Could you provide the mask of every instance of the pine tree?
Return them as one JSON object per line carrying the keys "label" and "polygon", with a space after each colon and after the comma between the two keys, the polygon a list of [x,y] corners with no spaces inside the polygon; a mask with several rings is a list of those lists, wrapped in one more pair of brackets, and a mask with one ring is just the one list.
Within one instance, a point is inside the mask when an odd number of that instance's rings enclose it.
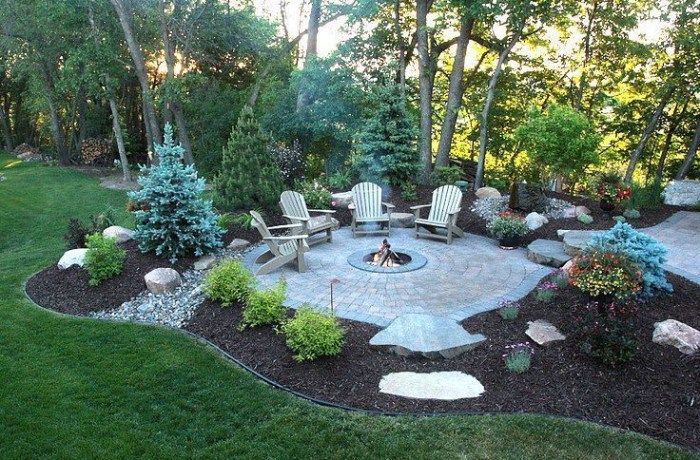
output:
{"label": "pine tree", "polygon": [[140,250],[144,252],[153,251],[158,255],[164,255],[173,263],[180,257],[189,254],[199,256],[213,251],[222,246],[222,231],[217,224],[219,216],[214,212],[211,201],[207,201],[201,198],[205,188],[204,179],[198,178],[193,165],[185,166],[182,161],[184,150],[180,145],[174,145],[172,127],[167,123],[164,130],[164,144],[155,146],[159,160],[158,164],[150,167],[142,167],[139,179],[140,189],[129,193],[130,200],[135,201],[138,209],[134,213],[137,225],[134,237],[139,243]]}
{"label": "pine tree", "polygon": [[419,154],[417,147],[418,132],[406,108],[404,96],[396,84],[381,87],[376,91],[377,107],[372,116],[366,121],[364,130],[360,134],[358,138],[359,143],[358,147],[359,155],[355,161],[355,165],[362,179],[397,186],[414,179],[420,167]]}
{"label": "pine tree", "polygon": [[215,201],[217,208],[227,210],[273,209],[276,205],[283,190],[283,182],[280,170],[269,150],[270,138],[262,129],[254,117],[252,109],[246,105],[241,112],[236,125],[232,131],[226,146],[223,150],[223,155],[221,173],[214,179]]}

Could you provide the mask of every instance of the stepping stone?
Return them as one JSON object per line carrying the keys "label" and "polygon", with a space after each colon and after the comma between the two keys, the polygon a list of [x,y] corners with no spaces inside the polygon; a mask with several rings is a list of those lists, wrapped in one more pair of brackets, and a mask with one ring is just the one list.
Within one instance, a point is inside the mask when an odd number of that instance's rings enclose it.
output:
{"label": "stepping stone", "polygon": [[552,342],[565,339],[566,337],[552,324],[544,320],[538,320],[534,321],[528,321],[528,329],[526,330],[526,334],[539,345],[546,345]]}
{"label": "stepping stone", "polygon": [[87,248],[79,248],[77,249],[73,249],[66,251],[60,259],[57,265],[59,269],[66,269],[74,265],[79,265],[77,266],[83,267],[85,262],[85,256],[88,250]]}
{"label": "stepping stone", "polygon": [[404,372],[393,373],[383,376],[379,384],[380,392],[408,398],[417,399],[453,400],[468,398],[474,398],[483,394],[485,390],[482,384],[474,376],[458,371],[424,373]]}
{"label": "stepping stone", "polygon": [[377,333],[370,341],[370,345],[387,349],[399,355],[404,356],[420,355],[431,359],[455,357],[475,347],[487,338],[480,334],[470,334],[455,321],[447,317],[413,313],[402,315],[393,320],[385,329]]}
{"label": "stepping stone", "polygon": [[132,230],[119,226],[110,226],[103,230],[103,236],[115,238],[117,243],[122,243],[131,240],[133,237],[134,233]]}
{"label": "stepping stone", "polygon": [[201,257],[196,261],[195,261],[193,266],[194,270],[200,271],[210,269],[216,262],[216,257],[212,255],[206,255]]}
{"label": "stepping stone", "polygon": [[573,257],[579,255],[593,237],[593,236],[601,232],[589,230],[572,230],[564,234],[563,241],[565,246],[564,251],[569,255]]}
{"label": "stepping stone", "polygon": [[171,268],[157,268],[147,273],[144,277],[146,285],[149,291],[154,294],[159,294],[171,292],[182,283],[180,275],[177,271]]}
{"label": "stepping stone", "polygon": [[228,249],[236,250],[240,250],[243,249],[249,245],[250,243],[249,241],[244,239],[237,238],[233,240],[232,240],[230,244],[228,245]]}
{"label": "stepping stone", "polygon": [[566,253],[564,243],[558,241],[542,239],[537,239],[528,245],[527,258],[533,262],[557,268],[561,267],[572,258]]}
{"label": "stepping stone", "polygon": [[668,319],[664,321],[655,323],[655,327],[653,332],[652,341],[657,344],[674,346],[683,353],[689,355],[695,354],[700,348],[700,332],[686,324],[673,319]]}
{"label": "stepping stone", "polygon": [[390,220],[392,228],[413,228],[415,224],[415,217],[413,213],[392,212]]}

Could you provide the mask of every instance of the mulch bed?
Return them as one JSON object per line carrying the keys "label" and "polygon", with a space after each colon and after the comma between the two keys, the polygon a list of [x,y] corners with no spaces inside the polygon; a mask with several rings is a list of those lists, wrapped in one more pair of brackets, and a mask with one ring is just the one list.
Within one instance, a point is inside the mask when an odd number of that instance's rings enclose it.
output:
{"label": "mulch bed", "polygon": [[75,266],[62,270],[53,265],[36,274],[27,281],[26,290],[30,298],[39,305],[64,313],[79,315],[85,315],[96,311],[114,309],[146,289],[144,275],[153,269],[162,267],[173,268],[181,273],[192,266],[195,257],[182,258],[175,264],[171,264],[167,259],[159,257],[152,253],[140,253],[136,242],[131,241],[119,245],[128,251],[121,274],[104,281],[99,286],[93,287],[88,285],[89,277],[87,271],[82,268]]}
{"label": "mulch bed", "polygon": [[[582,296],[572,288],[564,288],[551,303],[538,302],[532,293],[521,302],[522,311],[515,321],[505,321],[494,310],[463,321],[467,331],[484,333],[489,339],[479,347],[452,360],[435,360],[402,357],[370,348],[368,341],[380,328],[368,324],[342,320],[347,335],[343,352],[337,357],[321,359],[311,363],[295,363],[281,336],[270,327],[236,330],[241,318],[240,304],[227,309],[207,301],[199,308],[186,329],[213,342],[251,368],[282,385],[311,397],[357,408],[404,413],[442,413],[458,411],[487,412],[521,412],[544,413],[579,418],[641,432],[661,439],[700,448],[700,355],[688,357],[672,347],[664,347],[650,342],[654,323],[671,317],[695,327],[700,326],[700,298],[698,286],[680,277],[668,275],[676,291],[671,295],[660,295],[642,305],[638,317],[639,352],[631,362],[617,367],[602,365],[581,351],[576,329]],[[475,376],[487,389],[480,398],[453,401],[413,400],[378,393],[380,378],[387,373],[405,371],[424,372],[460,370]],[[531,369],[522,375],[511,374],[505,369],[502,356],[506,345],[526,341],[527,320],[547,319],[569,336],[567,340],[536,348]]]}

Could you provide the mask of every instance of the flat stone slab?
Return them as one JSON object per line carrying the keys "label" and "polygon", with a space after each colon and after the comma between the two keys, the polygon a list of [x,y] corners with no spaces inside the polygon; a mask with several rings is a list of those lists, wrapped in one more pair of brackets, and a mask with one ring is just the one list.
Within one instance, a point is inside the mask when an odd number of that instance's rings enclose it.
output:
{"label": "flat stone slab", "polygon": [[580,254],[582,250],[586,247],[588,243],[596,234],[600,233],[600,231],[588,230],[572,230],[565,233],[563,237],[564,249],[567,254],[574,257]]}
{"label": "flat stone slab", "polygon": [[58,262],[57,265],[59,269],[66,269],[74,265],[79,265],[77,266],[83,267],[85,262],[85,256],[88,250],[87,248],[79,248],[77,249],[72,249],[65,252]]}
{"label": "flat stone slab", "polygon": [[700,348],[700,331],[682,322],[672,319],[668,319],[661,322],[656,322],[652,337],[652,341],[657,344],[673,346],[683,353],[689,355],[695,354]]}
{"label": "flat stone slab", "polygon": [[377,347],[387,348],[391,351],[402,356],[420,355],[431,359],[440,358],[451,358],[459,355],[475,347],[487,338],[480,334],[470,334],[455,321],[447,317],[424,314],[406,314],[398,317],[394,320],[383,330],[377,333],[370,341],[370,345]]}
{"label": "flat stone slab", "polygon": [[538,320],[534,321],[528,321],[528,329],[526,330],[526,334],[539,345],[546,345],[552,342],[562,340],[566,338],[554,325],[544,320]]}
{"label": "flat stone slab", "polygon": [[413,213],[392,212],[390,218],[391,226],[394,228],[413,228],[415,224],[415,217]]}
{"label": "flat stone slab", "polygon": [[484,393],[485,388],[474,376],[457,371],[446,371],[442,372],[423,373],[405,372],[393,373],[383,376],[379,384],[380,392],[413,399],[453,400],[477,397]]}
{"label": "flat stone slab", "polygon": [[527,255],[528,259],[536,263],[553,267],[558,268],[562,267],[565,263],[571,259],[571,256],[565,252],[565,247],[564,243],[558,241],[542,239],[537,239],[527,246],[528,251]]}

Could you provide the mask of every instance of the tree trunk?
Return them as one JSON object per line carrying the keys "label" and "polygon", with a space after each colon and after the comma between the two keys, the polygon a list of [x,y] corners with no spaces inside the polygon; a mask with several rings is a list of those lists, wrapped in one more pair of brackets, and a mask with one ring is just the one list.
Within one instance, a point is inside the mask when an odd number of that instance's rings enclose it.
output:
{"label": "tree trunk", "polygon": [[592,45],[591,47],[593,25],[595,21],[599,4],[597,0],[593,0],[590,10],[587,11],[588,17],[584,39],[584,57],[581,69],[581,74],[578,87],[578,96],[574,108],[579,111],[581,111],[583,107],[583,100],[585,88],[587,81],[587,71],[588,65],[592,57]]}
{"label": "tree trunk", "polygon": [[427,183],[431,171],[432,155],[432,114],[430,62],[428,43],[427,18],[428,10],[428,0],[417,0],[416,14],[417,26],[417,47],[419,58],[419,83],[420,105],[420,157],[422,169],[419,181],[423,183]]}
{"label": "tree trunk", "polygon": [[4,107],[0,104],[0,132],[3,138],[4,149],[8,152],[12,151],[14,147],[13,146],[12,137],[6,113]]}
{"label": "tree trunk", "polygon": [[460,31],[452,71],[450,77],[448,95],[446,106],[446,111],[442,126],[436,160],[435,162],[436,166],[447,166],[459,110],[461,106],[464,90],[463,77],[466,53],[474,23],[474,19],[466,15],[461,19]]}
{"label": "tree trunk", "polygon": [[654,132],[666,106],[675,88],[671,84],[663,95],[652,116],[641,138],[637,147],[631,156],[629,164],[624,177],[625,182],[630,182],[639,159],[647,143]]}
{"label": "tree trunk", "polygon": [[700,118],[699,118],[691,144],[687,155],[676,176],[676,180],[681,180],[685,178],[689,172],[700,145]]}
{"label": "tree trunk", "polygon": [[524,25],[513,35],[505,48],[500,54],[489,82],[486,101],[481,116],[479,155],[477,165],[477,169],[475,178],[474,189],[478,189],[483,185],[484,169],[488,138],[488,118],[493,102],[495,95],[495,90],[498,79],[502,70],[503,65],[514,46],[521,37]]}
{"label": "tree trunk", "polygon": [[[310,15],[309,19],[306,52],[304,68],[307,68],[312,61],[316,58],[317,54],[318,34],[320,25],[321,5],[321,0],[312,0]],[[310,96],[305,79],[302,78],[298,92],[297,105],[297,112],[310,104]]]}
{"label": "tree trunk", "polygon": [[400,14],[401,0],[395,0],[394,7],[394,26],[397,43],[398,59],[398,81],[401,92],[405,95],[406,77],[405,50],[400,19]]}
{"label": "tree trunk", "polygon": [[112,117],[112,125],[117,144],[123,175],[123,180],[126,182],[131,181],[131,177],[128,159],[125,148],[123,136],[119,122],[118,110],[116,102],[112,97],[109,101]]}
{"label": "tree trunk", "polygon": [[673,137],[686,111],[690,98],[687,98],[680,113],[678,113],[678,104],[675,105],[674,110],[670,118],[668,130],[657,165],[655,176],[655,181],[660,181],[662,178],[668,153],[669,152]]}
{"label": "tree trunk", "polygon": [[149,156],[152,161],[156,159],[154,154],[155,150],[155,144],[160,144],[162,141],[159,127],[149,86],[146,68],[144,58],[140,47],[136,40],[131,23],[131,11],[127,9],[123,0],[110,0],[116,11],[133,61],[136,74],[141,88],[142,98],[144,124],[146,128],[150,151]]}
{"label": "tree trunk", "polygon": [[54,101],[54,83],[49,69],[46,63],[42,62],[39,64],[40,69],[41,79],[49,112],[52,133],[56,147],[59,164],[64,166],[70,164],[70,157],[65,142],[65,138],[61,123],[60,117]]}

